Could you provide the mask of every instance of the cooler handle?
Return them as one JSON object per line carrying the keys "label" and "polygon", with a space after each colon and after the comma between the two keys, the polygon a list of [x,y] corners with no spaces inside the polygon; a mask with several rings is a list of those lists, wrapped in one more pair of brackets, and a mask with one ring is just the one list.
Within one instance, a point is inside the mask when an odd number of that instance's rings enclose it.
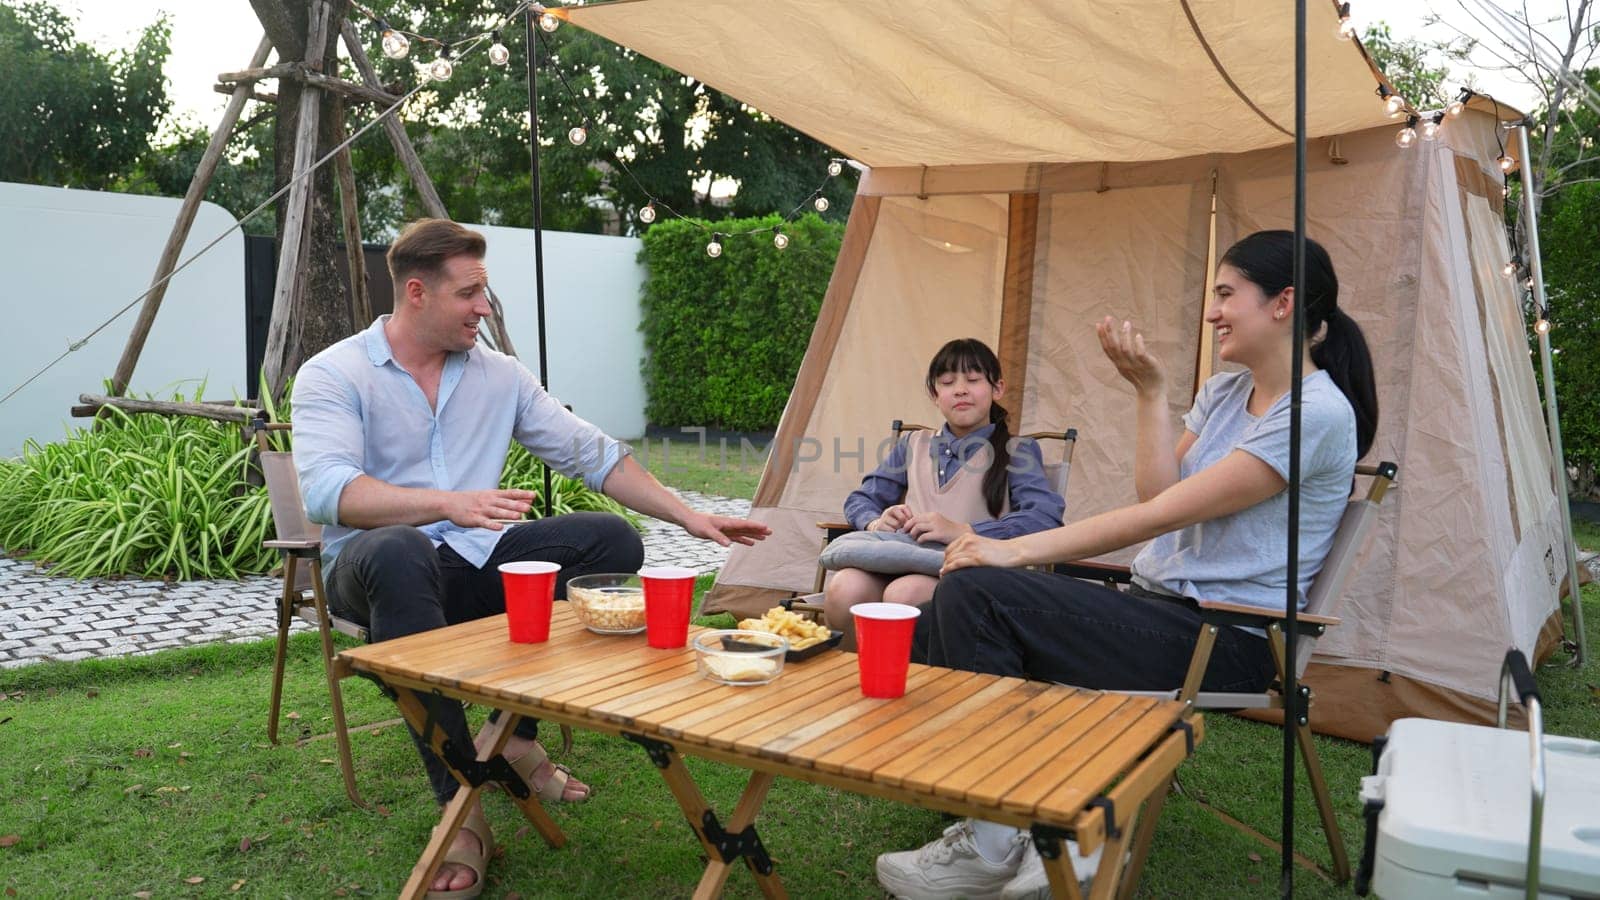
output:
{"label": "cooler handle", "polygon": [[1525,882],[1527,900],[1538,900],[1543,811],[1546,791],[1546,771],[1543,738],[1542,708],[1535,681],[1525,657],[1520,650],[1513,648],[1507,652],[1501,671],[1498,707],[1498,726],[1504,728],[1507,723],[1508,691],[1514,685],[1527,716],[1530,747],[1530,776],[1531,780],[1530,827]]}

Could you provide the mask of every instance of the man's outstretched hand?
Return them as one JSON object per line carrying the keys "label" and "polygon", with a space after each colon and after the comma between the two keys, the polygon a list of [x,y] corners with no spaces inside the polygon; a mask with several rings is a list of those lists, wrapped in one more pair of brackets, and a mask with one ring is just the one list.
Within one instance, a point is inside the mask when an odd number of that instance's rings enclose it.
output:
{"label": "man's outstretched hand", "polygon": [[694,512],[681,525],[687,533],[699,538],[713,541],[721,546],[729,546],[732,542],[749,546],[771,534],[771,529],[764,524],[748,519],[728,517]]}

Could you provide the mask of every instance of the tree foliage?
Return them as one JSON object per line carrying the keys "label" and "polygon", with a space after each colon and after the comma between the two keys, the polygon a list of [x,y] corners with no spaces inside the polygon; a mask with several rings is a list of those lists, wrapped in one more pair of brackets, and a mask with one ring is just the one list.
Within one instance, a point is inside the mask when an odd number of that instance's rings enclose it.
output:
{"label": "tree foliage", "polygon": [[149,147],[151,138],[170,105],[162,69],[169,53],[170,29],[164,16],[158,16],[129,50],[103,53],[77,39],[71,20],[53,5],[38,1],[0,7],[0,121],[5,122],[5,140],[0,141],[0,180],[34,184],[103,189],[113,184]]}
{"label": "tree foliage", "polygon": [[1450,76],[1448,60],[1459,60],[1468,47],[1460,37],[1453,41],[1428,41],[1416,38],[1396,39],[1387,23],[1380,21],[1368,27],[1360,42],[1388,78],[1396,91],[1417,108],[1440,108],[1455,97],[1445,89],[1445,82]]}

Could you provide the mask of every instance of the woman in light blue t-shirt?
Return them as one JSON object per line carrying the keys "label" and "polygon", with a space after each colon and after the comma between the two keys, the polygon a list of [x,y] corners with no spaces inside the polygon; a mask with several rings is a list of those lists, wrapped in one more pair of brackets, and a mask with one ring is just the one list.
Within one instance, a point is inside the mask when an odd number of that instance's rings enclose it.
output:
{"label": "woman in light blue t-shirt", "polygon": [[[947,548],[940,586],[918,622],[914,655],[932,664],[1099,689],[1164,690],[1180,686],[1199,633],[1198,597],[1282,609],[1286,596],[1289,393],[1292,369],[1293,233],[1265,230],[1241,239],[1222,256],[1206,318],[1215,330],[1219,357],[1245,369],[1216,375],[1203,385],[1176,438],[1168,411],[1165,370],[1130,323],[1106,319],[1097,326],[1103,350],[1137,394],[1135,485],[1139,503],[1053,529],[1005,541],[963,535]],[[1354,464],[1372,445],[1378,414],[1370,354],[1359,326],[1338,307],[1338,282],[1330,258],[1320,244],[1307,240],[1304,310],[1309,340],[1303,363],[1300,533],[1297,587],[1301,604],[1328,551],[1351,489]],[[963,820],[925,848],[879,856],[878,879],[896,897],[940,897],[952,883],[971,893],[1028,896],[1044,879],[1041,865],[1022,865],[1028,843],[1015,829]],[[1259,691],[1270,682],[1275,670],[1265,637],[1236,628],[1220,630],[1202,687],[1209,691]],[[1029,565],[1085,559],[1150,540],[1133,562],[1134,583],[1125,594],[1078,579],[1022,569]]]}

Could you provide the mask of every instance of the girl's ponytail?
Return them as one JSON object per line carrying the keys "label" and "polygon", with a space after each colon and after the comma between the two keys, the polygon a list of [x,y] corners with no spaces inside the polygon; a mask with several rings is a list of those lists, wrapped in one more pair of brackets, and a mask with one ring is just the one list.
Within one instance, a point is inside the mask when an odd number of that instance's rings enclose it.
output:
{"label": "girl's ponytail", "polygon": [[1310,350],[1311,359],[1318,367],[1326,372],[1345,395],[1355,414],[1357,430],[1357,458],[1365,456],[1374,441],[1378,415],[1378,405],[1373,367],[1369,349],[1360,326],[1341,309],[1334,307],[1326,319],[1326,333]]}
{"label": "girl's ponytail", "polygon": [[1008,413],[999,403],[993,403],[990,412],[990,421],[994,426],[989,439],[993,457],[982,484],[984,498],[991,516],[999,518],[1008,494],[1008,472],[1010,463]]}

